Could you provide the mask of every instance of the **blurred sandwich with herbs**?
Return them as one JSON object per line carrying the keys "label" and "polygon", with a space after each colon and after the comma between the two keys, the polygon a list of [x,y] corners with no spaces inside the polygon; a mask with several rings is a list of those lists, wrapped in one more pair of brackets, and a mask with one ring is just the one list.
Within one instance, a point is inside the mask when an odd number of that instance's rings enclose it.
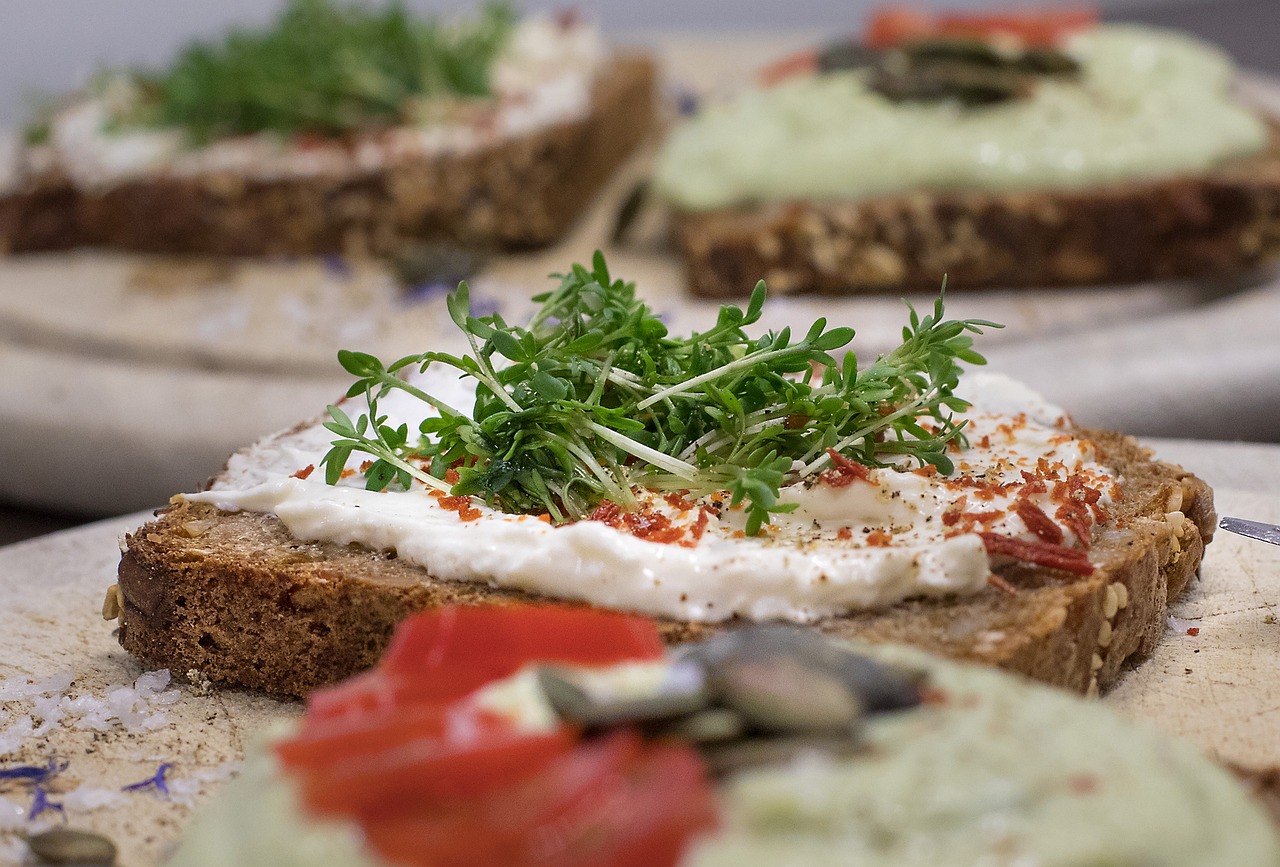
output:
{"label": "blurred sandwich with herbs", "polygon": [[0,251],[21,252],[92,245],[150,252],[245,256],[324,253],[388,255],[427,241],[508,250],[546,245],[559,238],[654,122],[654,65],[646,55],[609,50],[595,26],[571,14],[520,19],[509,6],[493,3],[457,20],[418,19],[398,4],[365,7],[318,0],[291,0],[277,21],[266,29],[230,31],[222,40],[189,44],[165,70],[103,72],[74,94],[47,103],[25,129],[0,146]]}

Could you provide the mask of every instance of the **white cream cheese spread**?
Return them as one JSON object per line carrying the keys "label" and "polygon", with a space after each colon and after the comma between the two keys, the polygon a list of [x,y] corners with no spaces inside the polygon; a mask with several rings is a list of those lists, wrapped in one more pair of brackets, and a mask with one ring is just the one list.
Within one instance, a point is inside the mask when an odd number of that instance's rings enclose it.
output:
{"label": "white cream cheese spread", "polygon": [[[638,490],[641,508],[625,515],[600,509],[594,519],[554,526],[536,516],[507,514],[414,486],[409,492],[369,492],[359,472],[330,487],[316,467],[334,436],[318,425],[266,440],[235,456],[213,489],[185,497],[226,509],[274,513],[299,540],[356,543],[378,550],[391,550],[441,580],[473,581],[616,608],[695,621],[718,621],[733,617],[803,621],[891,604],[909,597],[972,593],[985,587],[992,572],[983,534],[1036,541],[1028,516],[1051,520],[1068,546],[1089,533],[1117,492],[1118,478],[1096,461],[1092,443],[1073,435],[1066,415],[1020,384],[995,374],[967,374],[958,393],[974,404],[966,413],[969,448],[954,454],[955,473],[945,477],[929,472],[880,468],[855,478],[833,469],[810,481],[782,488],[781,500],[798,504],[794,513],[778,515],[760,536],[745,537],[742,512],[726,507],[727,497],[688,498]],[[453,373],[430,369],[424,387],[453,406],[469,406],[469,392]],[[426,406],[397,392],[379,405],[393,427],[403,421],[415,430]]]}
{"label": "white cream cheese spread", "polygon": [[1219,49],[1183,34],[1136,26],[1108,25],[1074,36],[1065,49],[1083,65],[1080,81],[1041,80],[1029,96],[993,106],[965,110],[952,101],[897,103],[871,90],[864,70],[797,77],[771,88],[746,91],[728,104],[714,105],[673,132],[660,156],[654,180],[664,196],[683,209],[704,210],[757,200],[856,198],[920,189],[976,188],[990,190],[1068,188],[1205,171],[1224,160],[1262,151],[1269,135],[1262,118],[1232,98],[1233,64]]}
{"label": "white cream cheese spread", "polygon": [[26,175],[56,167],[82,187],[103,187],[155,172],[186,176],[223,172],[264,179],[347,174],[378,169],[426,155],[470,150],[584,116],[589,111],[593,81],[608,52],[597,27],[587,22],[532,16],[520,21],[490,72],[494,100],[481,102],[444,98],[433,104],[420,125],[398,127],[360,138],[355,144],[320,140],[297,143],[269,133],[224,138],[198,148],[188,147],[180,130],[113,126],[113,122],[138,96],[129,78],[115,78],[94,97],[73,104],[51,118],[49,144],[29,149],[6,173],[4,155],[0,147],[0,190],[18,185]]}

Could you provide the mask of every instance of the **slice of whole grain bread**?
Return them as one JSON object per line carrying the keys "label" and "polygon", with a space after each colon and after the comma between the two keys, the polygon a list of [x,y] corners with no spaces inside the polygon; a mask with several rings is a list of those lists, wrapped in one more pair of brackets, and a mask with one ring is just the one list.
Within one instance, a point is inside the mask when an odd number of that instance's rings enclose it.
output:
{"label": "slice of whole grain bread", "polygon": [[656,115],[654,62],[647,55],[620,52],[594,81],[590,111],[579,119],[539,129],[472,150],[425,156],[357,174],[252,179],[224,170],[183,177],[159,173],[97,189],[81,189],[53,170],[0,198],[0,251],[19,252],[97,245],[146,252],[243,256],[330,253],[382,255],[420,241],[447,241],[482,247],[515,249],[545,245],[559,238],[625,157],[653,130]]}
{"label": "slice of whole grain bread", "polygon": [[1280,260],[1280,126],[1274,125],[1270,145],[1262,154],[1230,162],[1201,175],[1100,185],[1081,189],[996,192],[977,190],[921,191],[856,200],[790,201],[676,214],[675,233],[692,292],[710,297],[740,296],[762,276],[774,292],[858,293],[934,285],[945,272],[948,288],[1100,284],[1240,275]]}
{"label": "slice of whole grain bread", "polygon": [[[105,615],[119,617],[122,647],[149,664],[277,694],[298,696],[374,665],[397,623],[411,612],[445,604],[505,604],[533,596],[472,583],[441,581],[390,554],[353,546],[298,541],[275,516],[245,512],[228,513],[176,497],[170,507],[126,538],[116,586],[109,592]],[[1169,601],[1181,593],[1195,573],[1215,525],[1211,491],[1202,481],[1176,466],[1156,461],[1132,439],[1109,432],[1084,431],[1097,445],[1101,461],[1121,473],[1123,490],[1107,523],[1095,529],[1090,555],[1096,571],[1085,577],[1024,565],[998,569],[1017,593],[991,588],[972,596],[942,600],[912,600],[884,610],[822,620],[815,626],[835,636],[863,641],[908,643],[947,656],[999,666],[1080,693],[1107,688],[1127,665],[1150,653],[1165,628]],[[723,625],[665,621],[660,626],[669,642],[702,638]]]}

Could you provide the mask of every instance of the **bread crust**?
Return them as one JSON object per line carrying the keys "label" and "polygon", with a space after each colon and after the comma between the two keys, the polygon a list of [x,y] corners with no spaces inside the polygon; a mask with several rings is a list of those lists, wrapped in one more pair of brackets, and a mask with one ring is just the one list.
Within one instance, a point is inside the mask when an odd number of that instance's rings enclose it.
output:
{"label": "bread crust", "polygon": [[590,111],[584,117],[507,139],[496,145],[463,152],[428,156],[353,175],[255,179],[228,172],[210,172],[194,176],[154,175],[100,189],[77,189],[67,178],[51,173],[0,200],[0,250],[19,252],[97,245],[146,252],[246,256],[330,253],[383,255],[412,242],[447,241],[482,247],[516,249],[546,245],[561,236],[617,166],[655,126],[655,67],[648,55],[621,52],[594,82]]}
{"label": "bread crust", "polygon": [[1233,161],[1201,175],[1101,185],[1075,190],[1037,190],[1024,192],[922,191],[858,200],[794,201],[676,214],[673,227],[692,292],[710,297],[745,296],[762,274],[773,292],[855,293],[932,287],[946,273],[948,288],[1100,284],[1240,275],[1280,261],[1280,125],[1273,124],[1270,146],[1259,155]]}
{"label": "bread crust", "polygon": [[[120,644],[149,665],[168,667],[179,674],[194,670],[215,683],[245,686],[280,695],[300,696],[374,665],[398,622],[412,612],[447,604],[509,604],[538,597],[472,583],[433,580],[424,570],[386,554],[355,546],[299,542],[272,515],[229,513],[178,498],[153,521],[126,537],[119,570]],[[1156,461],[1133,440],[1115,433],[1084,431],[1097,445],[1103,462],[1121,473],[1123,493],[1109,522],[1096,532],[1090,556],[1099,567],[1087,577],[1028,567],[1000,568],[1000,574],[1019,589],[1013,596],[992,588],[973,596],[941,600],[911,600],[888,609],[828,619],[815,624],[826,633],[851,640],[908,643],[946,656],[994,665],[1081,693],[1109,687],[1129,664],[1150,654],[1165,627],[1169,601],[1181,594],[1196,571],[1216,522],[1210,488],[1180,467]],[[659,626],[669,643],[703,638],[725,626],[665,620]]]}

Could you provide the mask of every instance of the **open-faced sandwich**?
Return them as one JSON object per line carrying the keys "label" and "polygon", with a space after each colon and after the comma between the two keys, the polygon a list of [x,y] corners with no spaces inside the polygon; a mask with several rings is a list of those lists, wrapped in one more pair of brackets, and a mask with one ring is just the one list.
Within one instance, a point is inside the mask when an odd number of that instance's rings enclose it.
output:
{"label": "open-faced sandwich", "polygon": [[654,69],[648,57],[608,50],[594,27],[572,15],[518,20],[507,6],[491,3],[469,20],[449,22],[413,18],[400,4],[375,9],[320,0],[293,0],[270,29],[233,32],[220,42],[192,44],[163,71],[103,73],[84,90],[55,103],[26,129],[25,142],[0,143],[0,250],[23,251],[99,245],[151,252],[231,255],[392,252],[411,242],[440,239],[488,247],[516,248],[549,243],[562,234],[621,160],[649,132],[654,116]]}
{"label": "open-faced sandwich", "polygon": [[207,491],[177,496],[157,518],[130,535],[103,614],[119,621],[123,647],[155,665],[281,694],[301,695],[374,665],[397,623],[413,612],[452,603],[504,605],[530,600],[651,613],[672,643],[707,637],[732,621],[793,621],[851,640],[910,643],[948,656],[995,664],[1084,693],[1113,683],[1127,662],[1150,652],[1164,627],[1168,605],[1194,575],[1214,524],[1211,494],[1203,482],[1115,433],[1077,429],[1065,413],[1004,376],[961,374],[963,363],[981,364],[970,336],[991,323],[945,320],[942,297],[925,316],[911,310],[901,346],[866,365],[846,351],[854,329],[818,321],[804,333],[747,334],[766,301],[761,283],[745,309],[725,305],[712,327],[689,336],[674,336],[598,254],[591,269],[576,265],[546,294],[527,328],[471,314],[465,283],[448,303],[468,352],[427,351],[386,365],[366,353],[342,352],[339,360],[358,380],[328,416],[266,439],[236,456]]}
{"label": "open-faced sandwich", "polygon": [[1280,865],[1280,836],[1229,774],[1186,744],[1156,736],[1099,706],[995,671],[949,663],[901,647],[857,648],[792,625],[734,630],[665,655],[657,627],[641,618],[587,609],[514,605],[442,609],[406,620],[381,663],[369,673],[312,695],[303,719],[276,730],[185,836],[171,867],[328,864],[369,865],[618,867],[836,865],[859,867],[982,867],[986,865],[1211,867]]}
{"label": "open-faced sandwich", "polygon": [[1186,35],[1139,26],[1101,25],[1089,12],[1022,10],[999,15],[925,13],[893,8],[874,15],[863,38],[789,58],[767,69],[758,85],[705,110],[673,132],[656,164],[655,187],[675,211],[676,235],[694,293],[732,297],[763,275],[774,291],[859,292],[914,286],[947,272],[953,287],[1098,284],[1241,274],[1280,258],[1280,153],[1274,123],[1233,95],[1234,65],[1219,49]]}

